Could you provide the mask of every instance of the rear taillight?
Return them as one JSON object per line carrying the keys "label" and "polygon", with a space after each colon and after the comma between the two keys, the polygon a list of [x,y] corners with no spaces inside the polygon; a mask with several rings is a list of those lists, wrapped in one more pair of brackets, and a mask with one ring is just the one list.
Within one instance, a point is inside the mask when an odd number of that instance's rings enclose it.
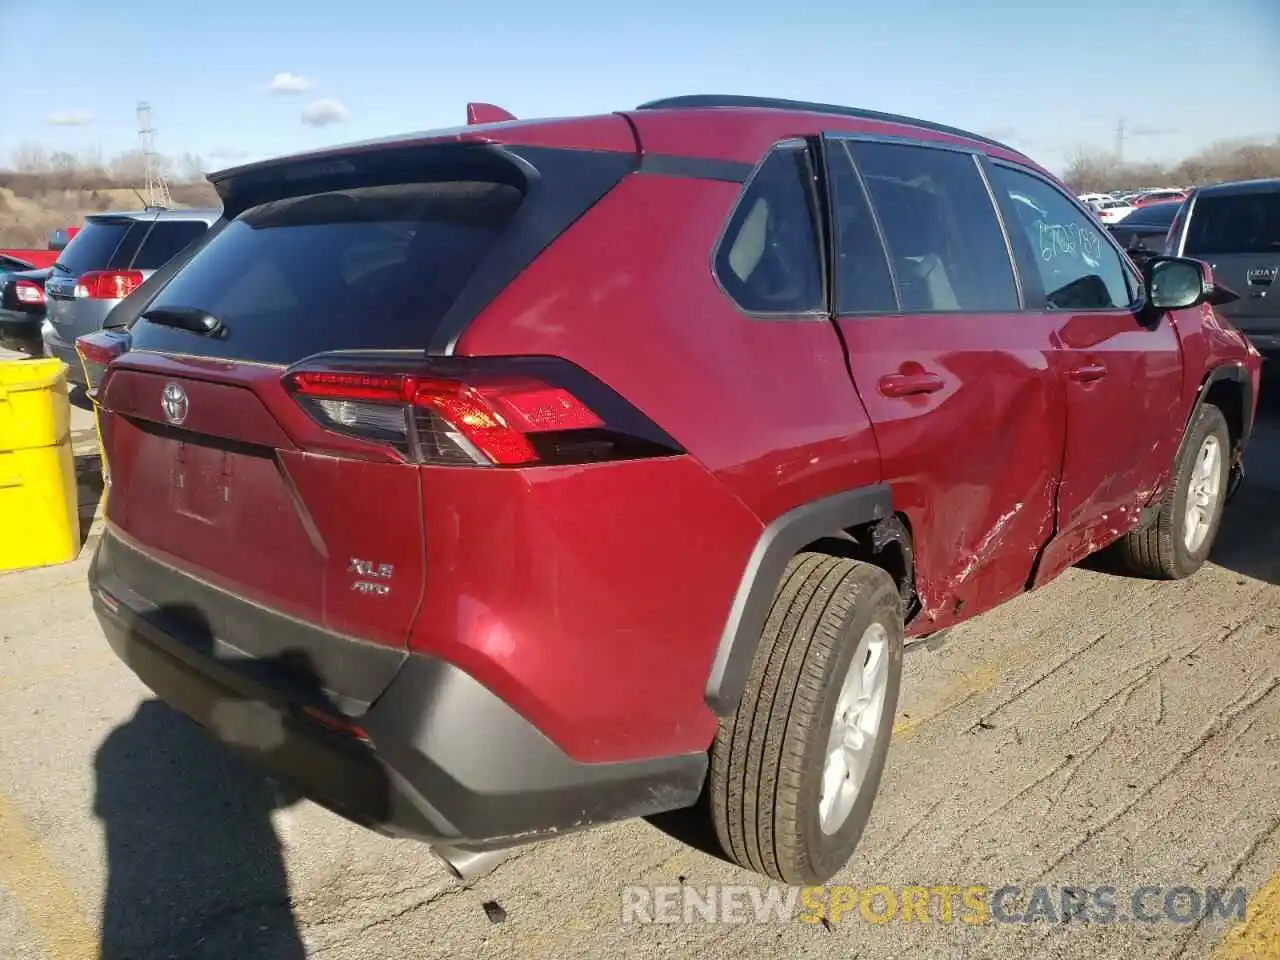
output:
{"label": "rear taillight", "polygon": [[[284,385],[311,417],[328,430],[393,447],[412,462],[441,465],[521,466],[592,462],[680,453],[678,446],[633,408],[581,372],[567,378],[595,388],[579,391],[562,376],[568,367],[544,360],[534,372],[518,361],[505,368],[500,364],[459,370],[457,375],[442,375],[439,368],[421,372],[391,372],[345,369],[309,369],[292,371],[285,376]],[[594,393],[590,401],[582,393]]]}
{"label": "rear taillight", "polygon": [[43,288],[34,282],[26,280],[18,280],[15,284],[15,297],[21,303],[31,305],[45,304],[45,296]]}
{"label": "rear taillight", "polygon": [[86,385],[91,395],[100,387],[108,366],[113,360],[127,351],[131,339],[126,330],[99,330],[99,331],[79,337],[75,342],[75,348],[84,371]]}
{"label": "rear taillight", "polygon": [[124,271],[97,271],[85,273],[77,280],[74,290],[74,296],[78,299],[123,299],[128,296],[142,284],[144,278],[140,271],[122,270]]}

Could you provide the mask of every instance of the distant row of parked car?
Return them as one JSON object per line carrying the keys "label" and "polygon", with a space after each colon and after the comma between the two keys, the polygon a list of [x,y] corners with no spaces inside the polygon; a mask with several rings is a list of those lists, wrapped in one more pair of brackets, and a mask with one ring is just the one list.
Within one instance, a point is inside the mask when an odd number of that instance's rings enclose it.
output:
{"label": "distant row of parked car", "polygon": [[1204,260],[1212,266],[1216,280],[1239,295],[1239,299],[1219,307],[1220,312],[1242,330],[1264,354],[1280,355],[1280,179],[1228,183],[1184,189],[1163,188],[1111,195],[1083,194],[1078,199],[1092,207],[1109,230],[1139,265],[1156,255],[1178,255]]}
{"label": "distant row of parked car", "polygon": [[1164,187],[1160,188],[1148,188],[1136,191],[1116,191],[1110,194],[1088,193],[1080,195],[1079,199],[1093,208],[1102,222],[1109,226],[1123,220],[1138,209],[1155,204],[1184,201],[1192,188]]}

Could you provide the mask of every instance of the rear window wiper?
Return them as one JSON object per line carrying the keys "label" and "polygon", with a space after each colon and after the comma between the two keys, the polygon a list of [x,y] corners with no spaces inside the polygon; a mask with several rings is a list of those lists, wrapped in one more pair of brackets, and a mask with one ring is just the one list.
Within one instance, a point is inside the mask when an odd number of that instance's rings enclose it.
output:
{"label": "rear window wiper", "polygon": [[174,307],[162,308],[150,309],[142,314],[140,318],[149,322],[172,327],[203,335],[213,335],[224,329],[224,325],[217,317],[199,308]]}

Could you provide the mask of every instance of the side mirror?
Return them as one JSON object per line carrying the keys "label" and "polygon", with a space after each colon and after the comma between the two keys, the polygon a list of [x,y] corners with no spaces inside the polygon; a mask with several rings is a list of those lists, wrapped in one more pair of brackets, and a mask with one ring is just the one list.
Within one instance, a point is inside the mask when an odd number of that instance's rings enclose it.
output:
{"label": "side mirror", "polygon": [[1214,284],[1211,272],[1207,265],[1194,259],[1158,256],[1149,259],[1144,265],[1149,310],[1160,312],[1191,308],[1206,302],[1214,295]]}

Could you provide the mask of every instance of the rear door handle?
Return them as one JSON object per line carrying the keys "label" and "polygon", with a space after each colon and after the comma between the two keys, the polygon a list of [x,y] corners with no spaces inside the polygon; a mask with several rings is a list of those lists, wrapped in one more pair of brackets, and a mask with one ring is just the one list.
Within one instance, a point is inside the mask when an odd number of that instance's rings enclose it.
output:
{"label": "rear door handle", "polygon": [[906,374],[889,374],[881,378],[879,385],[880,392],[887,397],[900,397],[931,393],[941,390],[945,386],[941,376],[928,372]]}
{"label": "rear door handle", "polygon": [[1083,383],[1096,381],[1104,377],[1107,373],[1107,369],[1103,364],[1091,363],[1070,370],[1068,375],[1074,381]]}

